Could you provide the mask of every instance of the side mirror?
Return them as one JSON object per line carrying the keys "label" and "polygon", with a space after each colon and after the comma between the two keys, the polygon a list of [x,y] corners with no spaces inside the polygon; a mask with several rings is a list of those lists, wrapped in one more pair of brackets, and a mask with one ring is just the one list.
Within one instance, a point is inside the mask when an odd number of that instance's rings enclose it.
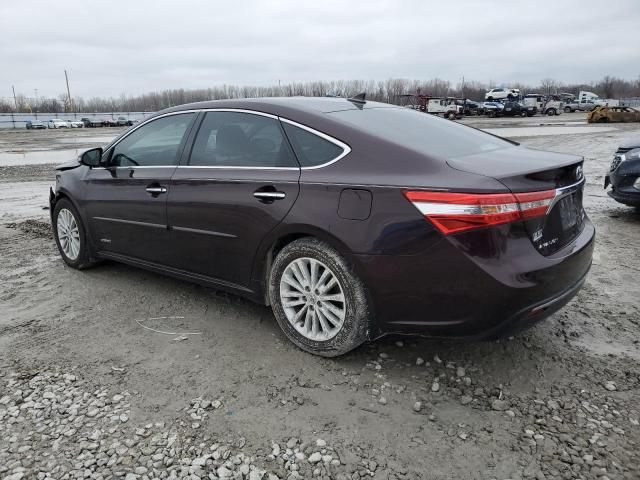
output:
{"label": "side mirror", "polygon": [[97,147],[99,148],[95,148],[85,151],[80,157],[80,161],[81,163],[90,167],[96,167],[100,166],[100,162],[102,157],[103,152],[103,148]]}

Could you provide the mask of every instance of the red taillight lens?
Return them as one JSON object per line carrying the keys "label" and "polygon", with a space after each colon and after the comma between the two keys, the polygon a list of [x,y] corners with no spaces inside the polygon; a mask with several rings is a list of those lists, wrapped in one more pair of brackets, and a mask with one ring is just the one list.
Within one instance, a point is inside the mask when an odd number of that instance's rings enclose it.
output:
{"label": "red taillight lens", "polygon": [[514,194],[483,194],[413,191],[404,192],[405,197],[428,219],[445,235],[533,218],[546,215],[556,195],[555,189],[546,191]]}

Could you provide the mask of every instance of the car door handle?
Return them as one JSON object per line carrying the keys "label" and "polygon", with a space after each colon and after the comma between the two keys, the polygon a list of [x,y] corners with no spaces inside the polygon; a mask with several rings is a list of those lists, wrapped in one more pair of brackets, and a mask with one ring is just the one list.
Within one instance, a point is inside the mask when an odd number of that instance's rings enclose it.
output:
{"label": "car door handle", "polygon": [[279,199],[283,199],[286,197],[286,193],[279,191],[257,191],[253,193],[254,197],[260,200],[264,200],[271,201]]}
{"label": "car door handle", "polygon": [[157,195],[166,193],[167,192],[167,188],[166,187],[156,186],[150,186],[146,188],[147,192],[153,195]]}

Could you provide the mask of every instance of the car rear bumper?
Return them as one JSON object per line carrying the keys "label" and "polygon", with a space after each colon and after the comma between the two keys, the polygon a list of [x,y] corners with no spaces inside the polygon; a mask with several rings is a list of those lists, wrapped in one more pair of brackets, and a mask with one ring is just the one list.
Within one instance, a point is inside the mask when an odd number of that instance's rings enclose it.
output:
{"label": "car rear bumper", "polygon": [[526,328],[547,317],[566,304],[580,289],[591,266],[595,229],[589,220],[585,219],[583,231],[570,243],[552,255],[546,257],[537,252],[527,235],[511,227],[498,228],[476,235],[474,242],[466,244],[453,238],[446,238],[419,255],[395,256],[358,256],[357,260],[364,273],[365,283],[371,287],[370,296],[374,306],[377,334],[394,333],[419,333],[443,337],[493,338]]}

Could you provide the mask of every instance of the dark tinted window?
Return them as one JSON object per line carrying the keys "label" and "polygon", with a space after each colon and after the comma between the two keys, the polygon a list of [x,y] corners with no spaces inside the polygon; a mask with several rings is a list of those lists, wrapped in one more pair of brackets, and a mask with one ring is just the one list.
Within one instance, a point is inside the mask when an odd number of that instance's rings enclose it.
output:
{"label": "dark tinted window", "polygon": [[189,164],[195,166],[290,167],[299,167],[285,138],[279,121],[273,118],[252,114],[236,112],[208,112],[200,127],[192,150]]}
{"label": "dark tinted window", "polygon": [[283,121],[283,125],[288,137],[291,142],[297,157],[302,167],[308,167],[321,165],[333,160],[342,154],[344,149],[338,145],[308,131],[289,124]]}
{"label": "dark tinted window", "polygon": [[330,113],[330,115],[352,124],[356,127],[366,132],[408,148],[430,155],[449,158],[494,150],[514,146],[506,141],[463,125],[414,110],[399,108],[366,108],[362,110],[348,110]]}
{"label": "dark tinted window", "polygon": [[185,113],[160,118],[142,126],[127,136],[114,147],[111,156],[111,163],[117,166],[154,166],[177,165],[179,150],[188,128],[195,117],[195,113]]}

